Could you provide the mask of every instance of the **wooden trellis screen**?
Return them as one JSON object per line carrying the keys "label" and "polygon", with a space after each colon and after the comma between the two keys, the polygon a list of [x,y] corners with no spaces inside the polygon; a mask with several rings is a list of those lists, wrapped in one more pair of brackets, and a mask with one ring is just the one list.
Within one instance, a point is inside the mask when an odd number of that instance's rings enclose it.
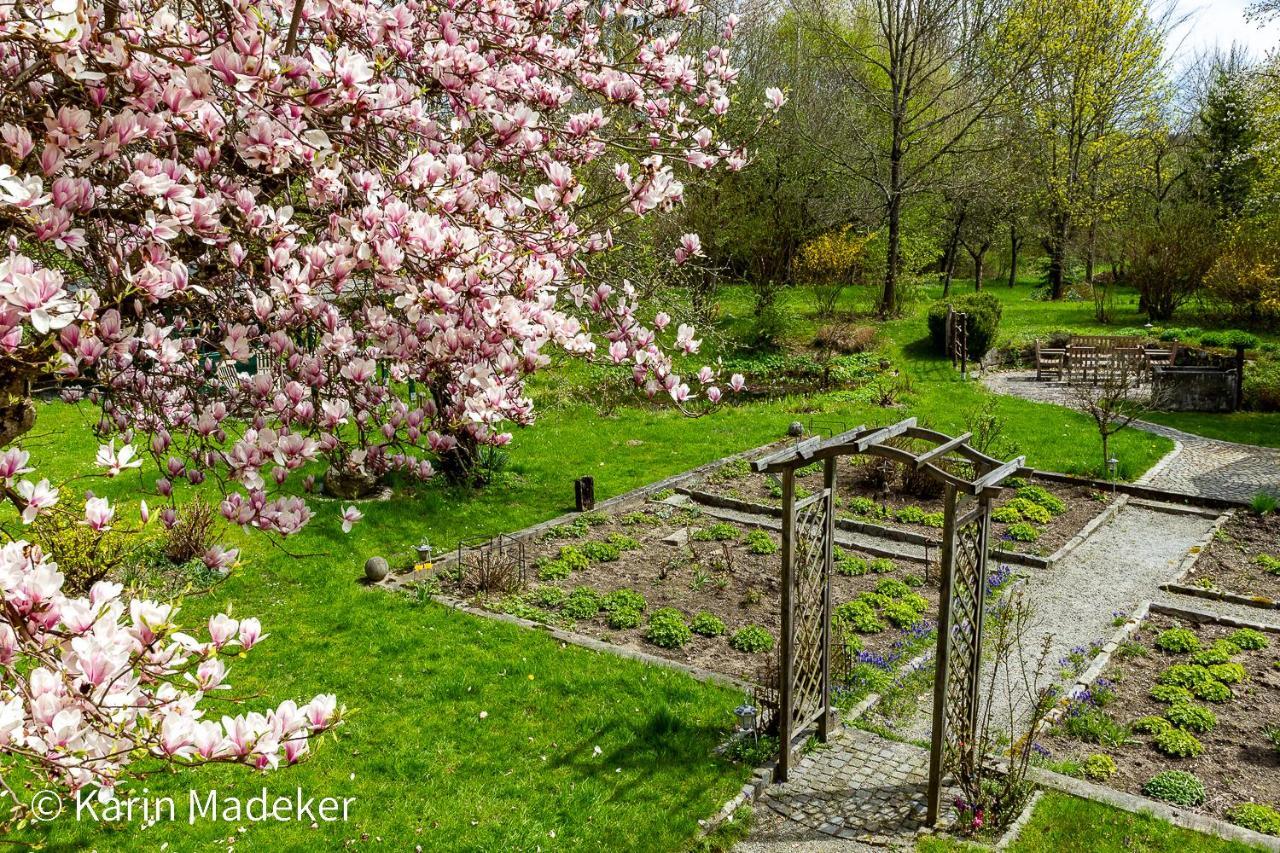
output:
{"label": "wooden trellis screen", "polygon": [[[918,427],[914,417],[884,428],[859,427],[825,440],[817,436],[753,462],[754,471],[779,474],[783,488],[782,563],[782,634],[779,655],[779,721],[781,752],[776,778],[784,782],[793,763],[797,736],[816,723],[818,740],[826,741],[830,722],[831,578],[833,555],[836,462],[840,457],[863,454],[889,459],[926,473],[945,484],[945,504],[929,788],[928,821],[934,824],[940,811],[942,778],[973,750],[977,714],[991,501],[998,494],[1001,482],[1023,468],[1024,457],[1003,463],[968,446],[969,433],[956,437]],[[794,486],[796,469],[822,462],[825,477],[821,491],[797,501]],[[921,454],[885,443],[900,437],[934,444]],[[940,464],[952,456],[973,472],[973,479],[965,479]]]}
{"label": "wooden trellis screen", "polygon": [[946,345],[953,366],[959,367],[963,376],[967,376],[968,346],[967,314],[948,308],[946,324]]}

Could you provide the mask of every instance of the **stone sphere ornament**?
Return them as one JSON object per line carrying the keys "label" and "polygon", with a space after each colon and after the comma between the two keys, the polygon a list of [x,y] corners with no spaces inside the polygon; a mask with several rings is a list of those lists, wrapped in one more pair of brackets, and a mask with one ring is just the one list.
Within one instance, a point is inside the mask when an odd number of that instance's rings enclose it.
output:
{"label": "stone sphere ornament", "polygon": [[380,582],[386,578],[389,572],[389,565],[385,558],[379,556],[375,556],[368,559],[364,566],[365,575],[370,581],[375,583]]}
{"label": "stone sphere ornament", "polygon": [[792,437],[800,437],[804,435],[805,431],[804,425],[799,420],[791,423],[788,429],[788,435]]}

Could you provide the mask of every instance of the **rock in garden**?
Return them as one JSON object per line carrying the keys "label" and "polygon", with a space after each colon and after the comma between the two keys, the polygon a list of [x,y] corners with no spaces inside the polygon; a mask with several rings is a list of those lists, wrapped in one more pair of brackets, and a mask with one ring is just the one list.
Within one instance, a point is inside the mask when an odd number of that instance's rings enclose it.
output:
{"label": "rock in garden", "polygon": [[373,582],[380,582],[387,577],[389,570],[389,565],[385,558],[378,556],[374,556],[367,560],[364,567],[366,577]]}

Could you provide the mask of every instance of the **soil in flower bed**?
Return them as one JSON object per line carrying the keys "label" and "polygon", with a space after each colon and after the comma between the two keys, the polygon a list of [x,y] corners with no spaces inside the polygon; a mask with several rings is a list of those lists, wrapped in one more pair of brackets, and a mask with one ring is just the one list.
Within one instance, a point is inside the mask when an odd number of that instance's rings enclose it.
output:
{"label": "soil in flower bed", "polygon": [[[1197,731],[1173,710],[1174,704],[1159,701],[1150,694],[1172,665],[1191,665],[1195,651],[1172,653],[1160,649],[1157,638],[1172,628],[1189,631],[1202,651],[1236,635],[1236,629],[1213,625],[1201,625],[1162,615],[1151,615],[1129,643],[1122,645],[1090,693],[1069,707],[1068,715],[1080,718],[1077,723],[1063,722],[1038,743],[1049,751],[1046,761],[1050,768],[1083,776],[1089,756],[1106,755],[1115,761],[1115,775],[1092,780],[1129,793],[1153,796],[1142,788],[1161,771],[1185,771],[1193,774],[1206,789],[1205,801],[1197,805],[1179,804],[1226,820],[1232,806],[1252,802],[1280,808],[1280,749],[1266,731],[1280,723],[1280,637],[1272,633],[1260,633],[1267,645],[1260,649],[1240,649],[1230,654],[1230,663],[1241,664],[1246,674],[1245,681],[1228,685],[1232,697],[1226,702],[1206,701],[1198,696],[1183,697],[1184,706],[1208,710],[1216,721],[1210,731]],[[1199,756],[1173,757],[1157,750],[1155,734],[1135,730],[1135,722],[1150,717],[1183,720],[1182,728],[1204,747]],[[1106,732],[1112,724],[1115,728],[1099,743],[1089,742],[1091,731]]]}
{"label": "soil in flower bed", "polygon": [[[837,508],[841,517],[940,538],[944,505],[941,484],[920,474],[906,483],[910,492],[892,484],[886,492],[884,478],[900,479],[905,467],[882,460],[845,458],[837,460]],[[1029,522],[1037,537],[1032,542],[1013,539],[1015,521],[1000,521],[993,517],[991,535],[999,548],[1007,551],[1048,556],[1063,546],[1109,505],[1113,495],[1090,488],[1036,480],[1025,481],[1015,478],[994,505],[997,510],[1018,498],[1018,487],[1034,485],[1063,503],[1065,510],[1045,521]],[[697,489],[753,503],[781,506],[781,488],[770,476],[751,472],[747,462],[734,462],[709,474]],[[821,464],[799,470],[797,478],[797,497],[803,497],[822,486]]]}
{"label": "soil in flower bed", "polygon": [[[620,645],[756,682],[769,655],[761,651],[742,651],[729,643],[738,630],[757,625],[769,634],[775,655],[781,625],[779,553],[752,553],[779,547],[780,533],[726,523],[701,514],[696,507],[682,508],[652,502],[637,510],[611,515],[591,513],[526,547],[527,581],[524,588],[482,590],[476,571],[468,569],[463,580],[445,579],[447,592],[460,594],[485,608],[563,627]],[[853,576],[835,573],[832,580],[832,610],[864,593],[872,593],[888,579],[903,584],[925,601],[919,621],[911,628],[896,627],[883,613],[878,616],[882,629],[873,633],[849,633],[861,643],[864,660],[889,671],[907,646],[932,630],[939,603],[935,577],[927,578],[924,564],[875,559],[844,548],[838,564],[866,573]],[[643,596],[645,606],[635,627],[609,627],[609,613],[603,610],[594,616],[575,618],[558,599],[584,586],[603,597],[623,588]],[[704,612],[723,622],[723,633],[712,637],[693,633],[680,648],[664,648],[647,638],[650,617],[661,608],[675,608],[687,626]],[[624,543],[614,560],[590,559],[586,566],[575,565],[566,577],[554,577],[565,570],[559,557],[564,546],[588,554],[598,543]]]}
{"label": "soil in flower bed", "polygon": [[1269,603],[1280,601],[1280,514],[1275,513],[1259,516],[1242,510],[1237,512],[1218,532],[1196,561],[1193,573],[1186,578],[1186,583],[1262,599]]}

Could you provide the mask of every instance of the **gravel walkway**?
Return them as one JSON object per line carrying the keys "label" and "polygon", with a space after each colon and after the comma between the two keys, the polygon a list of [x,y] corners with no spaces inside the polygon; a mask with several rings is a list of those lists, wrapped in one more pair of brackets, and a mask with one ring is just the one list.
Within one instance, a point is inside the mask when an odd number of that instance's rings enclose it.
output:
{"label": "gravel walkway", "polygon": [[[1176,578],[1181,560],[1209,532],[1214,520],[1203,516],[1167,513],[1127,505],[1108,523],[1097,530],[1085,543],[1049,570],[1032,570],[1021,577],[1027,600],[1034,606],[1034,622],[1025,636],[1024,661],[1028,677],[1034,672],[1043,638],[1050,637],[1050,649],[1039,687],[1048,685],[1061,677],[1060,661],[1076,648],[1088,650],[1091,643],[1103,643],[1115,632],[1114,620],[1118,615],[1129,616],[1142,602],[1152,599],[1161,584]],[[1010,718],[1010,704],[1019,715],[1029,709],[1029,691],[1019,683],[1011,687],[1004,677],[995,689],[996,720]],[[897,733],[910,740],[927,741],[931,736],[931,695],[922,697],[916,712]],[[993,673],[990,659],[984,661],[983,684],[987,683]]]}
{"label": "gravel walkway", "polygon": [[[1280,450],[1209,439],[1169,427],[1138,420],[1132,427],[1169,438],[1175,442],[1175,450],[1140,480],[1141,484],[1181,492],[1225,499],[1246,501],[1262,491],[1280,495]],[[1034,372],[1009,371],[987,374],[981,380],[994,392],[1039,402],[1070,406],[1070,386],[1060,382],[1036,382]]]}

